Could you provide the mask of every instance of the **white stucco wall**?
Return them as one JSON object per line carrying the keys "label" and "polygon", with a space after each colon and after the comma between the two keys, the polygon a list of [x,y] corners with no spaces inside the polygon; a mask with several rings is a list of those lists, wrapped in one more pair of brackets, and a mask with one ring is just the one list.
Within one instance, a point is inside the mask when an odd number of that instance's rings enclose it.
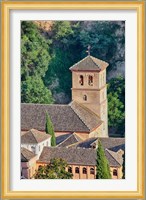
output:
{"label": "white stucco wall", "polygon": [[22,143],[21,146],[22,147],[23,147],[35,153],[36,155],[37,153],[37,159],[38,159],[42,151],[44,146],[46,146],[50,147],[51,145],[51,137],[49,138],[48,139],[41,142],[42,143],[34,144],[26,144]]}

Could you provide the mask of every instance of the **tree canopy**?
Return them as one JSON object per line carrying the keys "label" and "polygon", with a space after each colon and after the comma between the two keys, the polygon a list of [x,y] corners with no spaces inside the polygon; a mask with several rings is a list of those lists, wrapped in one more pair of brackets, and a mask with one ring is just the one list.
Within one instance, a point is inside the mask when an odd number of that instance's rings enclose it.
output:
{"label": "tree canopy", "polygon": [[48,68],[48,64],[50,60],[49,47],[49,41],[44,38],[40,33],[37,27],[33,22],[29,21],[23,21],[21,24],[21,79],[24,80],[28,77],[26,76],[32,76],[36,75],[40,77],[44,77],[46,72]]}
{"label": "tree canopy", "polygon": [[122,77],[116,77],[118,78],[114,78],[109,81],[108,86],[108,122],[109,127],[113,127],[116,128],[116,132],[121,135],[124,136],[125,132],[125,79]]}
{"label": "tree canopy", "polygon": [[51,135],[51,146],[56,146],[56,139],[54,130],[53,125],[50,118],[48,114],[46,112],[46,128],[45,129],[46,133]]}
{"label": "tree canopy", "polygon": [[25,81],[22,81],[21,84],[21,102],[24,103],[43,103],[43,104],[47,103],[49,104],[54,102],[51,91],[46,88],[44,84],[42,79],[40,77],[36,76],[28,76]]}
{"label": "tree canopy", "polygon": [[45,40],[45,39],[40,33],[36,25],[32,22],[27,21],[23,21],[21,24],[21,82],[22,80],[21,87],[21,102],[26,103],[53,103],[53,98],[51,92],[44,84],[42,77],[44,77],[46,72],[48,68],[48,64],[50,60],[49,49],[49,41]]}
{"label": "tree canopy", "polygon": [[73,174],[69,172],[66,171],[67,166],[68,166],[66,161],[60,158],[55,158],[50,160],[50,164],[43,166],[39,166],[39,167],[34,176],[35,179],[72,179]]}
{"label": "tree canopy", "polygon": [[111,177],[109,164],[104,152],[104,150],[100,141],[98,141],[97,156],[97,168],[96,175],[96,179],[110,179]]}

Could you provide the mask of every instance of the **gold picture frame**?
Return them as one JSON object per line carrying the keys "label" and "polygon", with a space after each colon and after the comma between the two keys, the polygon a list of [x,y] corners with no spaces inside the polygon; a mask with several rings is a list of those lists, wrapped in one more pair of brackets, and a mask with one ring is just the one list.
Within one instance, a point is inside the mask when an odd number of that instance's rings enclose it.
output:
{"label": "gold picture frame", "polygon": [[[11,2],[6,1],[1,3],[2,7],[2,70],[2,74],[1,78],[2,82],[2,111],[1,113],[2,117],[1,121],[2,127],[2,156],[1,160],[2,166],[2,199],[11,198],[18,199],[16,198],[21,198],[25,199],[30,198],[37,198],[41,199],[60,198],[64,199],[71,198],[80,198],[84,199],[89,198],[130,198],[144,198],[144,88],[144,34],[144,1],[133,2],[131,1],[120,2],[116,1],[112,2],[92,2],[87,1],[83,2],[80,1],[76,2],[68,2],[64,1],[52,2]],[[10,191],[10,174],[9,170],[10,166],[10,150],[9,146],[10,140],[10,118],[9,120],[10,112],[10,72],[9,68],[10,62],[10,54],[9,50],[10,36],[10,11],[14,9],[15,10],[34,10],[38,9],[43,10],[49,9],[50,10],[56,9],[54,10],[87,10],[85,9],[93,10],[97,9],[102,10],[136,10],[137,14],[137,47],[138,51],[137,56],[137,81],[137,87],[138,91],[137,102],[137,109],[138,119],[137,123],[138,127],[137,132],[137,178],[137,189],[134,191],[85,191],[21,191]]]}

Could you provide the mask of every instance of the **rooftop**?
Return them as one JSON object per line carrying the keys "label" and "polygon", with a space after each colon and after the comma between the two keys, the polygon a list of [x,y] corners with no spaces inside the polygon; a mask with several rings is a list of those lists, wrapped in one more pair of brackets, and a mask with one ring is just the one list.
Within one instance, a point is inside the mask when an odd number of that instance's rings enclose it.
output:
{"label": "rooftop", "polygon": [[34,153],[23,147],[21,147],[21,162],[27,162],[36,156]]}
{"label": "rooftop", "polygon": [[[60,143],[59,142],[57,146],[60,147],[65,147],[72,144],[82,141],[82,139],[78,137],[75,133],[71,133],[73,134],[68,134],[68,137],[67,137],[62,141]],[[62,137],[60,136],[59,136],[57,137]]]}
{"label": "rooftop", "polygon": [[26,132],[26,133],[21,136],[21,143],[24,144],[36,144],[41,142],[51,137],[50,136],[50,135],[43,132],[41,132],[35,129],[30,129],[30,130]]}
{"label": "rooftop", "polygon": [[89,132],[93,129],[99,126],[102,122],[97,115],[91,112],[91,111],[80,104],[76,102],[72,102],[68,105],[60,105],[52,104],[54,105],[40,104],[30,104],[22,103],[21,106],[21,129],[24,130],[28,130],[32,128],[43,131],[45,130],[46,116],[46,112],[48,113],[50,117],[54,127],[54,131],[57,132],[57,131],[62,132]]}
{"label": "rooftop", "polygon": [[94,149],[72,148],[69,149],[64,147],[44,147],[39,159],[38,162],[42,162],[49,163],[51,158],[61,158],[65,160],[69,164],[87,165],[93,166],[94,165],[96,165],[96,151]]}
{"label": "rooftop", "polygon": [[109,162],[109,165],[112,166],[121,166],[123,161],[122,155],[125,150],[125,138],[102,138],[92,137],[94,138],[89,138],[85,140],[74,144],[68,145],[69,151],[72,148],[76,148],[91,149],[95,142],[97,144],[98,139],[100,140],[105,151],[105,154]]}
{"label": "rooftop", "polygon": [[71,67],[70,68],[71,71],[95,71],[99,72],[105,69],[109,64],[106,62],[92,56],[89,55],[83,59],[75,64]]}
{"label": "rooftop", "polygon": [[89,138],[83,141],[81,141],[75,144],[70,146],[71,147],[79,148],[77,147],[86,148],[92,148],[92,145],[97,142],[98,138],[100,140],[104,149],[109,149],[116,152],[120,149],[124,150],[125,146],[125,138],[118,138],[102,137],[99,138],[95,137],[91,137],[93,138]]}

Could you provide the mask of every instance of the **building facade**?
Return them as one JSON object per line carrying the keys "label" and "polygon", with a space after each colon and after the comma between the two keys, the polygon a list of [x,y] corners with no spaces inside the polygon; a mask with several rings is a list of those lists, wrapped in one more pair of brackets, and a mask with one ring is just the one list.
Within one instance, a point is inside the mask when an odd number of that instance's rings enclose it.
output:
{"label": "building facade", "polygon": [[27,149],[37,155],[37,157],[38,159],[42,151],[44,146],[46,146],[50,147],[51,145],[51,137],[50,135],[43,132],[41,132],[35,129],[30,129],[30,130],[24,133],[23,134],[21,137],[21,147],[23,147]]}
{"label": "building facade", "polygon": [[108,65],[108,63],[107,63],[89,55],[71,67],[70,69],[72,72],[72,101],[76,101],[80,103],[99,116],[99,118],[103,121],[102,130],[102,137],[108,137],[108,130],[107,109],[107,95],[106,74],[106,69]]}
{"label": "building facade", "polygon": [[[73,174],[73,179],[95,179],[96,175],[97,153],[96,153],[98,141],[100,137],[110,167],[112,179],[122,179],[122,165],[123,161],[122,156],[124,152],[124,147],[125,143],[124,139],[119,139],[117,138],[113,139],[108,137],[108,128],[107,105],[106,69],[109,64],[89,55],[71,67],[70,69],[72,73],[72,99],[71,104],[65,105],[30,104],[21,104],[21,129],[22,133],[21,140],[21,146],[36,155],[30,159],[23,159],[23,155],[22,157],[21,164],[26,177],[31,178],[35,168],[36,170],[41,165],[45,165],[49,164],[51,158],[61,158],[67,161],[68,167],[65,169]],[[51,147],[51,137],[45,133],[46,111],[50,117],[53,124],[57,142],[57,147]]]}

